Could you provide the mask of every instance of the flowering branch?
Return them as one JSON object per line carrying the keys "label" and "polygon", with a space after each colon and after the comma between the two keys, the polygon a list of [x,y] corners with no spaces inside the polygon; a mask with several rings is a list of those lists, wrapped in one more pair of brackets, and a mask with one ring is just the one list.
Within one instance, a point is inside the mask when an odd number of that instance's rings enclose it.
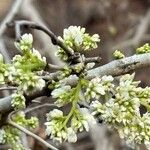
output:
{"label": "flowering branch", "polygon": [[[130,75],[128,73],[142,67],[146,67],[150,65],[150,53],[150,46],[148,44],[136,49],[136,54],[130,57],[124,58],[125,56],[119,51],[115,51],[114,56],[117,60],[111,62],[93,69],[95,63],[100,61],[100,57],[89,58],[85,58],[82,52],[97,48],[97,43],[100,42],[99,35],[95,34],[92,36],[85,32],[85,28],[71,26],[67,29],[64,29],[63,37],[57,37],[50,31],[31,22],[22,21],[15,24],[17,33],[20,37],[20,26],[25,26],[41,30],[47,33],[51,37],[53,44],[59,45],[57,55],[61,59],[66,62],[66,66],[60,67],[47,63],[46,58],[41,56],[39,52],[33,48],[33,38],[31,34],[25,34],[21,36],[19,41],[15,43],[16,47],[22,52],[22,55],[17,55],[13,57],[11,64],[6,64],[3,59],[3,55],[0,55],[0,84],[16,85],[17,91],[7,98],[0,99],[0,109],[2,121],[5,121],[6,113],[10,113],[13,109],[18,111],[26,108],[35,98],[43,96],[51,96],[56,100],[54,103],[57,107],[57,109],[53,109],[47,114],[46,129],[46,133],[52,140],[61,142],[66,141],[73,142],[77,142],[77,133],[84,130],[88,131],[89,127],[88,122],[96,123],[94,116],[96,115],[98,119],[104,121],[114,127],[119,132],[120,136],[126,139],[129,143],[138,144],[144,143],[147,147],[150,143],[147,138],[150,134],[146,133],[141,122],[144,123],[146,130],[148,130],[148,119],[150,115],[149,108],[150,87],[142,88],[138,86],[139,82],[133,81],[134,77],[134,74]],[[30,119],[26,119],[24,113],[14,115],[13,121],[9,120],[9,124],[16,127],[21,130],[24,131],[19,125],[23,125],[31,127],[35,127],[37,123],[37,118],[33,117]],[[0,130],[2,137],[0,143],[7,143],[9,140],[9,134],[18,137],[19,133],[15,134],[10,127],[2,124],[2,130]],[[68,112],[65,113],[58,109],[67,105],[71,106]],[[139,108],[142,105],[147,108],[147,112],[142,115],[141,117]],[[113,76],[117,76],[127,74],[120,78],[119,83],[114,84],[113,80],[114,80]],[[137,135],[133,136],[132,126],[136,128],[136,133],[142,130],[144,135]],[[28,112],[47,105],[40,105],[25,111]],[[48,67],[54,68],[58,71],[51,73],[47,70]],[[20,141],[13,137],[10,142],[15,143],[19,143]],[[73,50],[72,55],[66,51],[66,47]],[[90,110],[91,114],[84,113],[87,107]],[[65,46],[62,46],[57,40],[61,42]],[[12,148],[17,148],[14,144]],[[21,143],[18,147],[22,147]],[[129,140],[125,138],[130,137]]]}
{"label": "flowering branch", "polygon": [[46,147],[51,149],[52,150],[60,150],[58,149],[47,142],[32,132],[23,127],[19,125],[13,121],[11,119],[12,114],[14,114],[14,112],[13,112],[11,113],[10,113],[8,117],[7,124],[12,126],[23,132],[28,135],[39,141],[41,143]]}
{"label": "flowering branch", "polygon": [[[122,60],[115,60],[109,63],[91,70],[88,71],[87,74],[86,78],[89,79],[91,79],[97,76],[110,75],[115,76],[119,76],[133,71],[141,68],[150,66],[150,54],[143,54],[139,55],[135,55],[121,59]],[[10,110],[11,108],[11,97],[9,96],[10,97],[1,98],[0,101],[0,112],[5,112]],[[44,96],[48,94],[46,94],[47,89],[46,87],[39,93],[33,93],[33,95],[29,96],[26,98],[29,102],[38,97]],[[70,76],[68,79],[64,79],[64,82],[67,84],[72,86],[76,84],[78,80],[78,78],[74,76]],[[49,80],[54,80],[62,73],[58,72],[56,73],[52,73],[49,75],[47,75],[43,76],[44,79]]]}

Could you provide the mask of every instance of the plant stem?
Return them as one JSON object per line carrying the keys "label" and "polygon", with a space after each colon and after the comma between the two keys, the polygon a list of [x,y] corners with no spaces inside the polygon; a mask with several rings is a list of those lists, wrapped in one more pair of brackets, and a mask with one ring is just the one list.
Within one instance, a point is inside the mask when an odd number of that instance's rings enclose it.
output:
{"label": "plant stem", "polygon": [[72,116],[74,112],[75,108],[76,110],[77,103],[79,99],[79,94],[81,87],[81,81],[80,79],[75,89],[75,94],[73,99],[72,106],[71,110],[67,116],[67,117],[62,126],[62,128],[65,127],[69,120]]}

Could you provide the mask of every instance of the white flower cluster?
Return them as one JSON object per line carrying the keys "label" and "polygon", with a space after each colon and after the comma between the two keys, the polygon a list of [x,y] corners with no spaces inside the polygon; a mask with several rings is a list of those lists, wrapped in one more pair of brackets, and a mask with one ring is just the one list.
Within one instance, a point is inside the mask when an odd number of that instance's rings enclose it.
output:
{"label": "white flower cluster", "polygon": [[140,144],[143,143],[150,149],[149,144],[150,146],[150,112],[145,113],[141,116],[139,108],[142,103],[141,104],[141,99],[144,99],[144,102],[146,102],[146,98],[150,98],[146,91],[148,88],[143,89],[139,92],[141,88],[137,87],[139,83],[139,82],[133,82],[134,74],[130,75],[128,74],[123,76],[120,80],[119,86],[116,88],[114,98],[110,98],[106,103],[102,104],[98,101],[96,101],[92,102],[91,106],[93,109],[93,115],[98,115],[100,119],[101,119],[106,123],[112,127],[117,129],[119,133],[121,138],[124,138],[127,142],[128,144],[133,145],[136,143]]}
{"label": "white flower cluster", "polygon": [[15,93],[13,94],[12,95],[12,99],[11,103],[12,107],[13,107],[17,110],[20,109],[25,108],[25,97],[20,93]]}
{"label": "white flower cluster", "polygon": [[[19,55],[15,55],[14,59],[13,57],[13,62],[24,63],[26,63],[23,61],[26,61],[27,64],[28,62],[33,61],[35,63],[37,63],[37,61],[42,62],[46,64],[46,58],[41,56],[41,54],[36,49],[32,48],[33,39],[32,34],[25,34],[23,35],[22,36],[20,42],[16,44],[17,48],[18,48],[22,50],[23,50],[24,55],[27,55],[28,59],[29,60],[25,60],[25,59],[26,58]],[[30,60],[30,59],[34,59],[34,60]],[[36,59],[38,60],[35,61],[35,59]]]}
{"label": "white flower cluster", "polygon": [[125,56],[121,51],[117,50],[115,50],[115,52],[113,54],[114,58],[117,59],[121,59],[125,57]]}
{"label": "white flower cluster", "polygon": [[104,76],[101,78],[97,77],[91,80],[88,85],[86,89],[85,96],[88,101],[91,99],[95,98],[98,99],[101,95],[105,95],[107,93],[105,92],[111,91],[111,89],[115,86],[112,84],[113,78],[112,76]]}
{"label": "white flower cluster", "polygon": [[19,130],[12,127],[8,125],[4,125],[2,130],[4,130],[5,134],[4,138],[5,142],[4,144],[7,143],[10,145],[12,150],[23,150],[23,146],[21,141],[19,137],[20,137],[20,133]]}
{"label": "white flower cluster", "polygon": [[71,86],[67,85],[62,85],[62,86],[55,89],[51,92],[51,94],[53,98],[57,99],[58,100],[54,103],[58,104],[56,105],[59,106],[59,107],[64,105],[65,104],[69,103],[71,101],[71,97],[72,93],[71,95],[72,89],[71,91]]}
{"label": "white flower cluster", "polygon": [[47,116],[47,121],[49,121],[45,123],[46,127],[46,134],[50,136],[50,138],[54,140],[55,141],[63,142],[61,141],[65,140],[64,141],[68,140],[68,142],[76,142],[77,138],[75,131],[70,127],[69,128],[63,127],[63,124],[65,120],[65,117],[63,116],[63,112],[57,109],[54,109],[54,110],[50,112]]}
{"label": "white flower cluster", "polygon": [[37,57],[38,59],[39,60],[44,63],[46,64],[46,57],[42,57],[38,50],[37,50],[33,48],[31,54],[32,52],[33,57]]}
{"label": "white flower cluster", "polygon": [[83,108],[81,109],[79,110],[81,111],[77,110],[75,111],[71,121],[71,127],[77,132],[79,130],[81,132],[85,129],[88,133],[89,129],[88,121],[90,121],[94,122],[95,120],[93,116],[89,114],[87,115],[85,112],[84,108]]}
{"label": "white flower cluster", "polygon": [[26,34],[28,33],[25,34],[21,36],[21,41],[20,39],[19,43],[15,43],[16,47],[20,50],[25,51],[26,50],[30,50],[32,47],[33,42],[33,38],[32,34]]}
{"label": "white flower cluster", "polygon": [[137,48],[136,51],[137,54],[150,53],[150,44],[148,43],[145,44],[141,47]]}
{"label": "white flower cluster", "polygon": [[[85,28],[83,28],[79,26],[70,26],[69,28],[65,29],[64,28],[63,37],[64,38],[58,37],[66,46],[71,48],[75,51],[80,51],[84,50],[84,51],[93,49],[97,48],[97,43],[100,42],[99,35],[97,34],[95,34],[91,36],[87,33],[85,33]],[[64,60],[67,60],[68,58],[65,52],[60,48],[57,54],[58,56]]]}
{"label": "white flower cluster", "polygon": [[11,71],[9,75],[9,80],[14,83],[18,85],[19,85],[19,90],[21,90],[25,92],[27,93],[25,94],[29,94],[35,91],[38,91],[42,89],[45,85],[45,81],[34,73],[30,72],[24,72],[24,71],[20,69],[16,69],[13,67],[9,68],[11,69]]}
{"label": "white flower cluster", "polygon": [[80,46],[83,42],[84,32],[85,34],[85,28],[81,28],[80,26],[76,27],[78,26],[71,26],[67,29],[64,29],[63,35],[63,39],[60,40],[64,40],[66,43],[67,45],[68,43],[69,47],[73,47],[73,44],[77,45],[75,46]]}
{"label": "white flower cluster", "polygon": [[89,131],[89,128],[87,120],[91,120],[91,116],[83,115],[77,110],[76,109],[72,117],[70,127],[67,127],[67,125],[64,126],[64,124],[68,116],[63,116],[63,112],[57,109],[52,110],[47,116],[47,122],[45,123],[46,127],[46,131],[47,135],[49,135],[51,139],[55,140],[60,142],[68,140],[68,142],[76,142],[77,140],[77,136],[76,134],[79,129],[80,133],[84,128],[87,131]]}
{"label": "white flower cluster", "polygon": [[[22,90],[28,94],[32,93],[33,91],[40,90],[45,86],[45,82],[43,79],[36,75],[36,71],[39,71],[46,67],[46,58],[41,56],[41,55],[38,51],[33,48],[32,49],[33,38],[31,34],[25,34],[21,37],[21,41],[18,43],[16,44],[20,46],[19,48],[23,50],[23,55],[17,55],[14,57],[13,58],[12,62],[12,66],[9,67],[9,74],[8,78],[10,82],[14,82],[15,84],[19,85],[19,90]],[[24,46],[26,47],[23,47]]]}
{"label": "white flower cluster", "polygon": [[18,111],[13,118],[13,121],[22,126],[33,129],[34,127],[35,129],[38,125],[38,119],[35,117],[33,117],[26,119],[25,112],[23,111]]}

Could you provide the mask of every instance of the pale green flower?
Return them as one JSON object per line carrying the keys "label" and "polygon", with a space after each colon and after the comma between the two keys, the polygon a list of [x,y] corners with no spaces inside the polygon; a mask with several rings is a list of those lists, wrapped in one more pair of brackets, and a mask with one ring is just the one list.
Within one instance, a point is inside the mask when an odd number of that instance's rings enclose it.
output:
{"label": "pale green flower", "polygon": [[74,130],[78,131],[78,129],[81,133],[84,129],[87,131],[89,131],[89,126],[87,120],[88,119],[84,116],[80,114],[78,114],[78,115],[73,117],[71,121],[71,126]]}
{"label": "pale green flower", "polygon": [[91,36],[88,34],[84,34],[83,47],[82,48],[83,50],[87,50],[96,49],[98,47],[97,43],[100,42],[100,39],[98,34],[93,34],[95,35]]}
{"label": "pale green flower", "polygon": [[121,59],[125,57],[125,56],[121,51],[117,50],[115,50],[114,54],[113,52],[113,57],[116,59]]}
{"label": "pale green flower", "polygon": [[55,89],[51,92],[51,94],[53,98],[57,98],[61,96],[63,94],[70,90],[72,88],[68,85],[64,86],[63,86],[59,88]]}
{"label": "pale green flower", "polygon": [[63,117],[63,112],[57,109],[55,109],[48,114],[47,115],[47,122],[45,123],[46,127],[46,134],[50,136],[50,138],[54,140],[55,141],[63,142],[61,141],[66,140],[67,140],[67,132],[66,128],[62,127],[63,123],[65,119],[64,115]]}
{"label": "pale green flower", "polygon": [[22,34],[20,42],[16,43],[15,42],[16,47],[20,49],[24,52],[27,50],[30,50],[32,48],[33,38],[32,34],[27,34],[27,33],[23,35]]}
{"label": "pale green flower", "polygon": [[[95,34],[91,36],[89,34],[85,33],[85,28],[83,28],[79,26],[71,26],[66,29],[64,29],[63,34],[63,38],[59,37],[57,38],[60,40],[68,47],[72,49],[76,52],[77,51],[82,51],[91,50],[97,48],[97,43],[100,42],[99,35],[97,34]],[[59,49],[57,53],[58,56],[65,61],[68,61],[69,58],[65,51],[61,48],[59,46]]]}
{"label": "pale green flower", "polygon": [[75,143],[77,140],[77,136],[74,130],[70,127],[68,128],[67,129],[67,136],[68,142],[70,142]]}
{"label": "pale green flower", "polygon": [[88,85],[86,89],[85,96],[88,101],[91,99],[95,98],[97,99],[101,96],[105,95],[107,91],[109,91],[115,86],[112,84],[113,78],[112,76],[104,76],[101,78],[97,77],[91,80]]}
{"label": "pale green flower", "polygon": [[59,117],[63,117],[63,112],[57,109],[54,109],[54,110],[50,112],[48,116],[51,118]]}
{"label": "pale green flower", "polygon": [[36,56],[37,58],[45,63],[46,63],[46,57],[42,57],[38,50],[37,50],[33,48],[32,51],[33,56]]}
{"label": "pale green flower", "polygon": [[30,44],[34,43],[33,42],[33,38],[32,34],[29,33],[28,35],[27,33],[21,36],[22,42]]}
{"label": "pale green flower", "polygon": [[[150,117],[148,100],[146,100],[150,98],[149,92],[149,88],[141,88],[137,87],[139,83],[140,82],[134,81],[133,82],[134,74],[130,75],[129,74],[122,76],[120,79],[119,86],[113,91],[114,93],[114,98],[111,98],[104,103],[103,104],[98,101],[95,101],[91,103],[91,107],[93,111],[92,114],[97,116],[102,120],[109,126],[118,130],[120,137],[125,139],[127,144],[133,147],[134,147],[136,143],[139,144],[145,143],[146,146],[149,147],[150,135]],[[142,103],[148,110],[147,112],[141,115],[140,112],[140,107]]]}
{"label": "pale green flower", "polygon": [[26,101],[24,96],[22,95],[24,94],[19,93],[16,93],[12,94],[12,99],[11,103],[12,105],[16,110],[19,109],[25,108],[25,101]]}
{"label": "pale green flower", "polygon": [[9,80],[14,82],[15,83],[19,85],[19,90],[23,90],[23,91],[27,93],[25,94],[30,94],[35,91],[40,91],[45,85],[45,81],[43,79],[31,72],[25,72],[21,69],[16,69],[15,67],[11,67],[10,70],[11,71],[8,78],[9,78]]}
{"label": "pale green flower", "polygon": [[137,54],[149,53],[150,51],[150,47],[149,43],[144,44],[142,47],[137,48],[136,51]]}
{"label": "pale green flower", "polygon": [[51,92],[52,97],[57,99],[58,100],[54,103],[57,104],[58,107],[63,106],[63,105],[68,103],[73,100],[71,99],[73,98],[71,98],[73,94],[73,89],[71,89],[71,86],[67,85],[62,85],[62,86],[55,89]]}
{"label": "pale green flower", "polygon": [[88,64],[84,67],[88,70],[91,69],[95,66],[95,63],[93,62],[91,63],[86,63]]}

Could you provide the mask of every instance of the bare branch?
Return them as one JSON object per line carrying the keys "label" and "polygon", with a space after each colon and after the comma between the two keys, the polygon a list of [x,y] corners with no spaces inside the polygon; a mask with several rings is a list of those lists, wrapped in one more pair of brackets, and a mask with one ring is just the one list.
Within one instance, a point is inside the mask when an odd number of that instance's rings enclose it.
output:
{"label": "bare branch", "polygon": [[63,66],[59,66],[55,65],[49,63],[48,65],[47,63],[47,67],[50,71],[51,69],[54,70],[58,70],[63,69]]}
{"label": "bare branch", "polygon": [[23,127],[19,125],[11,120],[11,116],[13,113],[13,112],[8,116],[8,120],[7,123],[12,126],[18,129],[28,135],[39,141],[41,143],[48,148],[52,149],[53,150],[58,150],[58,149],[47,142],[40,137],[30,131]]}
{"label": "bare branch", "polygon": [[37,109],[41,109],[43,107],[58,107],[54,104],[47,103],[40,105],[30,108],[27,109],[23,112],[28,113],[32,111],[35,111]]}
{"label": "bare branch", "polygon": [[[150,66],[150,53],[145,54],[135,55],[118,60],[115,60],[109,63],[104,65],[88,71],[87,74],[86,78],[89,79],[91,79],[97,76],[101,76],[108,75],[117,76],[125,74],[140,68],[146,67]],[[11,105],[11,96],[8,97],[0,99],[0,112],[2,113],[7,112],[12,108]],[[47,87],[46,87],[42,89],[44,90],[38,91],[32,95],[28,96],[26,96],[27,102],[28,103],[29,103],[34,99],[38,97],[45,96],[47,95]],[[77,83],[78,79],[78,77],[73,75],[63,80],[66,84],[74,85]],[[60,72],[55,72],[57,73],[53,73],[47,76],[45,76],[45,79],[50,80],[57,79],[57,78],[60,74]],[[48,92],[50,95],[50,90]]]}
{"label": "bare branch", "polygon": [[17,90],[17,87],[12,87],[6,86],[8,87],[0,87],[0,91],[5,90]]}
{"label": "bare branch", "polygon": [[[46,56],[50,58],[54,65],[55,64],[62,66],[61,65],[63,64],[61,60],[57,57],[55,57],[55,54],[58,48],[54,45],[52,43],[49,39],[49,37],[45,34],[44,34],[41,32],[34,32],[35,36],[37,37],[40,42],[40,48],[44,50],[43,53],[45,54],[46,52]],[[21,15],[26,18],[28,18],[28,19],[41,25],[44,26],[48,27],[46,22],[45,21],[41,16],[40,13],[36,8],[34,4],[34,0],[24,0],[21,11]],[[23,8],[25,7],[26,9]],[[31,14],[33,15],[28,15]]]}
{"label": "bare branch", "polygon": [[86,63],[93,62],[100,63],[101,59],[101,57],[88,57],[90,58],[85,58],[84,62]]}
{"label": "bare branch", "polygon": [[11,104],[12,97],[10,96],[6,96],[8,97],[2,98],[0,100],[0,113],[4,113],[12,109]]}
{"label": "bare branch", "polygon": [[123,75],[124,74],[129,73],[138,69],[141,68],[150,66],[150,53],[146,53],[148,54],[135,55],[118,60],[115,60],[109,63],[104,65],[88,71],[88,73],[87,78],[90,79],[95,77],[96,76],[110,75],[115,76]]}
{"label": "bare branch", "polygon": [[9,12],[0,25],[0,36],[2,36],[2,35],[5,31],[7,27],[6,24],[6,23],[11,21],[17,13],[23,1],[24,0],[16,0],[13,5]]}
{"label": "bare branch", "polygon": [[[13,110],[12,105],[11,107],[11,102],[12,98],[11,95],[4,98],[1,98],[0,101],[0,113],[4,114],[5,113],[11,111],[9,110]],[[28,105],[32,102],[31,101],[38,97],[46,96],[48,92],[49,95],[49,93],[48,88],[47,90],[45,86],[41,91],[37,91],[31,95],[29,96],[25,95],[26,101],[26,105]]]}

